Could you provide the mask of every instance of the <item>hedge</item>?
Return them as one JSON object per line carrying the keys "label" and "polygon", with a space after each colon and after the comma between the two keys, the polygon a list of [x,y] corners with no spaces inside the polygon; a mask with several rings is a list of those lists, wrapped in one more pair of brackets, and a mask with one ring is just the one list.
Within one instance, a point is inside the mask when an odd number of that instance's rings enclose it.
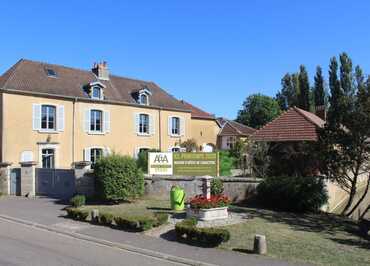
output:
{"label": "hedge", "polygon": [[101,213],[98,218],[98,222],[103,225],[111,225],[114,219],[114,215],[110,213]]}
{"label": "hedge", "polygon": [[123,156],[115,154],[100,159],[95,165],[94,170],[96,178],[97,195],[103,200],[114,202],[126,200],[130,198],[134,198],[142,195],[144,191],[144,177],[142,171],[138,168],[135,160],[128,156]]}
{"label": "hedge", "polygon": [[196,244],[201,246],[214,247],[219,245],[224,242],[226,242],[230,239],[230,235],[229,231],[225,229],[215,228],[200,228],[196,227],[197,222],[196,219],[185,219],[184,221],[180,222],[175,225],[175,230],[177,239],[181,241],[185,241],[191,244]]}
{"label": "hedge", "polygon": [[70,204],[74,207],[80,207],[85,205],[86,201],[86,199],[84,195],[77,195],[73,196],[70,200]]}
{"label": "hedge", "polygon": [[282,176],[284,177],[268,177],[259,184],[257,188],[257,198],[262,205],[279,210],[295,212],[314,212],[319,211],[320,207],[327,203],[328,197],[324,182],[322,178],[316,177]]}
{"label": "hedge", "polygon": [[88,210],[83,210],[76,208],[66,208],[67,216],[73,219],[82,221],[86,221],[86,220],[89,215],[90,214]]}

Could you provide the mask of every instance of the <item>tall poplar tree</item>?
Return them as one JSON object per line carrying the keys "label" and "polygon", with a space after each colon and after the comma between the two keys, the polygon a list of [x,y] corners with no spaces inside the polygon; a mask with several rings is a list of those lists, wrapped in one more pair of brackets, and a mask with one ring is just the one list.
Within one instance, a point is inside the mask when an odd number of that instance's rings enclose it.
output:
{"label": "tall poplar tree", "polygon": [[316,73],[314,79],[314,90],[313,88],[314,94],[314,103],[315,107],[322,106],[326,105],[325,104],[325,97],[324,78],[322,72],[322,70],[320,66],[317,66],[316,71]]}
{"label": "tall poplar tree", "polygon": [[298,107],[299,107],[305,110],[309,111],[310,107],[310,87],[309,83],[308,74],[304,65],[301,65],[300,68],[298,76],[298,85],[299,89],[298,100]]}

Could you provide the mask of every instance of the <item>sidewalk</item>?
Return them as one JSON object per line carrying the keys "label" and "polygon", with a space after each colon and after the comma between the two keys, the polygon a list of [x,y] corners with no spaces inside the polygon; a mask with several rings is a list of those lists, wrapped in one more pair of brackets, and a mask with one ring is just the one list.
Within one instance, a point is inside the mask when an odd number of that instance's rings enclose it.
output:
{"label": "sidewalk", "polygon": [[101,226],[92,225],[87,223],[72,221],[63,217],[64,213],[62,210],[65,205],[56,203],[52,200],[43,198],[37,199],[11,198],[2,198],[0,201],[0,215],[4,215],[34,223],[40,224],[49,228],[68,233],[74,233],[107,241],[131,246],[142,249],[196,261],[223,266],[236,265],[234,266],[247,265],[257,265],[261,266],[266,265],[276,266],[285,265],[293,265],[293,264],[278,260],[267,258],[267,257],[209,248],[203,248],[191,246],[168,240],[161,238],[156,238],[145,235],[141,233],[132,233]]}

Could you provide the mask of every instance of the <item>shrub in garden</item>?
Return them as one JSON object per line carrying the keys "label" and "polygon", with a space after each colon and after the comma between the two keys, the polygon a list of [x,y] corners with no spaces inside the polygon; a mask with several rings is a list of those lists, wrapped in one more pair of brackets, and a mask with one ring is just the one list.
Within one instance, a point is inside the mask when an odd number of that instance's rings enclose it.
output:
{"label": "shrub in garden", "polygon": [[119,228],[124,230],[131,231],[145,231],[151,229],[156,223],[156,222],[155,218],[143,216],[117,216],[113,218],[115,222]]}
{"label": "shrub in garden", "polygon": [[66,208],[67,216],[73,219],[78,220],[84,221],[88,218],[89,214],[89,211],[87,210],[83,210],[76,208]]}
{"label": "shrub in garden", "polygon": [[113,221],[114,217],[113,214],[109,213],[102,213],[100,214],[99,215],[99,223],[105,225],[111,225]]}
{"label": "shrub in garden", "polygon": [[97,192],[101,199],[109,201],[121,201],[140,196],[144,193],[144,179],[142,171],[138,167],[136,161],[132,158],[128,156],[124,156],[113,154],[99,160],[95,165],[94,172],[95,170]]}
{"label": "shrub in garden", "polygon": [[225,207],[229,205],[230,201],[228,197],[223,195],[212,195],[208,200],[205,196],[201,195],[197,195],[189,200],[190,207],[194,209],[205,209],[216,208]]}
{"label": "shrub in garden", "polygon": [[265,206],[280,210],[296,212],[314,212],[319,210],[321,206],[327,203],[328,197],[324,182],[322,178],[314,177],[286,176],[281,177],[268,177],[264,179],[264,181],[259,184],[257,188],[257,199]]}
{"label": "shrub in garden", "polygon": [[196,244],[198,245],[212,247],[217,246],[223,242],[227,242],[230,238],[230,234],[228,230],[224,229],[216,228],[197,228],[196,226],[197,222],[196,219],[186,219],[176,224],[175,227],[176,236],[178,240],[183,240],[187,242]]}
{"label": "shrub in garden", "polygon": [[219,154],[220,171],[220,175],[223,176],[230,176],[231,174],[231,169],[235,168],[234,167],[235,162],[235,158],[229,154],[231,153],[227,151],[220,151]]}
{"label": "shrub in garden", "polygon": [[223,183],[221,179],[219,178],[213,178],[211,181],[211,195],[219,195],[223,194],[224,190]]}
{"label": "shrub in garden", "polygon": [[150,150],[140,152],[136,161],[138,168],[142,170],[144,173],[148,173],[148,153],[151,152],[158,152],[161,150],[155,149],[148,149]]}
{"label": "shrub in garden", "polygon": [[169,215],[167,213],[163,213],[157,212],[158,213],[154,213],[154,216],[156,220],[155,225],[155,226],[159,226],[164,224],[168,222]]}
{"label": "shrub in garden", "polygon": [[70,203],[72,206],[77,208],[78,207],[84,206],[86,202],[86,199],[84,195],[77,195],[73,196],[70,200]]}

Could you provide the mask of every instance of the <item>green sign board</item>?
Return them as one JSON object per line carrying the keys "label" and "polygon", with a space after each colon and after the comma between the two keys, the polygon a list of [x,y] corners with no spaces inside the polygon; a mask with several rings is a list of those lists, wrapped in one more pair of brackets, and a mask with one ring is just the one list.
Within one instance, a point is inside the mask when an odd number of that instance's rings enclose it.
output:
{"label": "green sign board", "polygon": [[189,153],[183,153],[173,153],[173,174],[183,176],[202,176],[207,175],[214,176],[218,176],[219,162],[219,157],[217,152],[209,153],[193,152]]}

